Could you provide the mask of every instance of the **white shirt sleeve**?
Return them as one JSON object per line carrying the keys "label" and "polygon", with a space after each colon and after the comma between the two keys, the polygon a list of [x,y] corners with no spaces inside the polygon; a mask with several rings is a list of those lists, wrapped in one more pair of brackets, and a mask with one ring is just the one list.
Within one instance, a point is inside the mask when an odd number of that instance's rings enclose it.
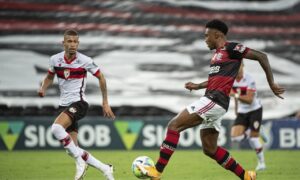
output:
{"label": "white shirt sleeve", "polygon": [[93,61],[90,57],[88,61],[85,65],[85,69],[92,74],[95,75],[100,72],[100,69],[98,65],[96,65],[94,61]]}

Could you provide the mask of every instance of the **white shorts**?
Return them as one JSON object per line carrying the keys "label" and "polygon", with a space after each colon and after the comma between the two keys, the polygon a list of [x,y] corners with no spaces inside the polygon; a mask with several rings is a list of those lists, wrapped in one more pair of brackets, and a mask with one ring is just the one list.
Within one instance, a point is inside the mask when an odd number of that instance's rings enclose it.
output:
{"label": "white shorts", "polygon": [[200,125],[200,129],[213,128],[217,130],[218,131],[220,131],[221,127],[221,121],[226,111],[225,109],[206,97],[204,96],[198,100],[187,106],[187,109],[190,114],[195,113],[197,113],[203,120],[202,124]]}

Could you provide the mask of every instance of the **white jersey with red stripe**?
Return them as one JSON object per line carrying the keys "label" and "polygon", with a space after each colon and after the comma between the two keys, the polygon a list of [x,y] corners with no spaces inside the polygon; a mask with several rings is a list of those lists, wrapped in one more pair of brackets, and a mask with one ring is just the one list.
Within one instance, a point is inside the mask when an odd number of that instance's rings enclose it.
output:
{"label": "white jersey with red stripe", "polygon": [[59,53],[52,56],[49,61],[49,68],[48,73],[57,75],[60,92],[60,97],[59,106],[67,106],[75,102],[82,100],[86,101],[85,92],[87,76],[87,72],[91,73],[96,76],[100,71],[99,67],[97,66],[91,58],[81,53],[77,52],[75,57],[72,60],[66,61],[65,56],[64,57],[65,51]]}
{"label": "white jersey with red stripe", "polygon": [[251,104],[244,103],[240,101],[238,101],[238,113],[245,113],[256,110],[262,107],[260,100],[259,98],[258,100],[257,93],[256,84],[254,80],[250,74],[244,73],[243,78],[240,80],[239,81],[235,80],[232,89],[233,87],[233,90],[236,94],[239,90],[240,96],[242,96],[246,95],[247,91],[253,91],[254,93],[254,98]]}

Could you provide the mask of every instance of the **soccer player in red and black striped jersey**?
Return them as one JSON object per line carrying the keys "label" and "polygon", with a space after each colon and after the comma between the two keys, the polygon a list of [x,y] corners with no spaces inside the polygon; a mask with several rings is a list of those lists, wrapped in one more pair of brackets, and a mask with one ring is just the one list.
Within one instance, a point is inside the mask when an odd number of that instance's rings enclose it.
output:
{"label": "soccer player in red and black striped jersey", "polygon": [[108,103],[106,81],[103,74],[91,58],[77,51],[79,43],[79,34],[74,30],[65,30],[63,43],[64,51],[54,55],[50,59],[48,73],[43,81],[41,86],[38,92],[41,97],[44,97],[47,89],[53,82],[54,76],[57,75],[60,92],[60,101],[59,103],[61,112],[55,120],[51,128],[53,134],[63,145],[69,155],[75,159],[76,165],[76,169],[75,180],[83,179],[88,164],[98,169],[103,173],[107,180],[114,180],[113,173],[113,166],[108,164],[103,163],[94,157],[88,152],[80,148],[77,141],[78,127],[78,121],[86,115],[88,108],[88,104],[86,100],[84,91],[86,86],[87,72],[89,72],[95,76],[98,80],[102,94],[102,98],[103,112],[104,116],[114,119],[115,116]]}
{"label": "soccer player in red and black striped jersey", "polygon": [[210,63],[210,70],[207,81],[198,84],[190,82],[185,84],[185,88],[189,90],[196,90],[206,88],[205,95],[196,101],[189,105],[168,123],[166,136],[160,148],[160,155],[155,167],[146,167],[146,174],[153,180],[159,180],[164,169],[168,163],[177,146],[181,132],[186,129],[200,125],[200,135],[204,154],[215,160],[218,163],[224,168],[231,171],[242,180],[256,180],[256,171],[247,171],[231,156],[227,150],[217,145],[218,136],[220,130],[222,117],[228,109],[230,99],[229,95],[243,58],[254,60],[258,61],[265,73],[269,85],[274,94],[280,98],[285,90],[274,82],[273,75],[267,56],[263,53],[253,49],[248,48],[241,44],[227,41],[226,36],[228,29],[227,25],[223,22],[219,20],[211,20],[206,24],[205,35],[205,41],[209,49],[215,51]]}

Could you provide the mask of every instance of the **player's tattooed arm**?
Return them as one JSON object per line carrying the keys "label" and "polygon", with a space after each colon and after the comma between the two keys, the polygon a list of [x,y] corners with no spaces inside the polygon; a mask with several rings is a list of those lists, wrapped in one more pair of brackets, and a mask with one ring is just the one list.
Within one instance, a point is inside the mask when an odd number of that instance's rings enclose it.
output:
{"label": "player's tattooed arm", "polygon": [[280,95],[283,94],[285,91],[285,89],[281,87],[277,84],[274,81],[272,70],[267,56],[265,53],[252,49],[250,49],[247,53],[244,58],[258,61],[263,69],[266,75],[267,80],[270,87],[274,94],[278,97],[283,99],[284,98]]}

